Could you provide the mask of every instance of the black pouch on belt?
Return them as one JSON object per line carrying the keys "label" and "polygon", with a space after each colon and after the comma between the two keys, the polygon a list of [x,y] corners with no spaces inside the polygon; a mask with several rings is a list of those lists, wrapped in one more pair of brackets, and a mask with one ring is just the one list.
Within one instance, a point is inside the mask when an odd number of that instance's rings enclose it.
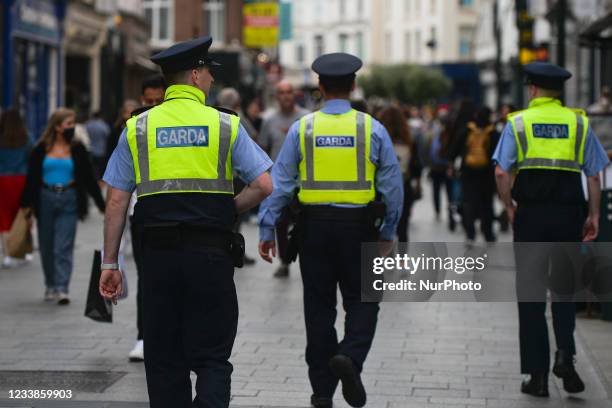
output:
{"label": "black pouch on belt", "polygon": [[239,233],[233,233],[231,247],[231,254],[234,266],[239,268],[243,267],[244,263],[245,251],[245,241],[243,235]]}

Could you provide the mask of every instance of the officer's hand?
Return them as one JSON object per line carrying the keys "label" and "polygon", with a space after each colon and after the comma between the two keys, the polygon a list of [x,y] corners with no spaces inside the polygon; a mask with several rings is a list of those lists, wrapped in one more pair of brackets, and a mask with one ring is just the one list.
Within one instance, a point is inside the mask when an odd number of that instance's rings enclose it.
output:
{"label": "officer's hand", "polygon": [[122,292],[122,276],[120,271],[116,270],[102,270],[99,285],[99,291],[102,297],[106,299],[111,300],[116,306],[118,297]]}
{"label": "officer's hand", "polygon": [[276,241],[273,240],[269,241],[260,241],[258,247],[261,258],[270,263],[272,263],[273,258],[276,257],[276,249],[275,242]]}
{"label": "officer's hand", "polygon": [[583,229],[583,240],[584,242],[588,241],[592,241],[598,237],[598,231],[599,221],[598,217],[593,216],[589,216],[586,220]]}
{"label": "officer's hand", "polygon": [[378,242],[379,252],[380,256],[385,257],[390,254],[393,249],[395,242],[394,240],[379,240]]}

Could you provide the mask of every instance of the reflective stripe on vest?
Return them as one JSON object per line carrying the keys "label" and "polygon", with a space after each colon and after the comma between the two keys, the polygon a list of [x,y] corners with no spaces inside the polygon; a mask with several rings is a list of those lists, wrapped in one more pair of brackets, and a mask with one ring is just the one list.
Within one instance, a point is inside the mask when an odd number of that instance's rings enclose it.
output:
{"label": "reflective stripe on vest", "polygon": [[523,114],[517,115],[513,120],[516,134],[522,154],[522,160],[518,160],[517,166],[519,170],[527,168],[538,168],[576,171],[581,172],[581,163],[580,156],[583,143],[584,133],[584,118],[580,113],[575,113],[576,123],[576,137],[574,143],[574,156],[573,160],[557,158],[527,157],[529,150],[529,146]]}
{"label": "reflective stripe on vest", "polygon": [[218,154],[217,175],[217,179],[193,178],[161,179],[150,180],[150,170],[148,130],[148,110],[137,117],[136,122],[136,141],[138,156],[138,163],[140,175],[140,181],[137,185],[137,194],[139,197],[145,195],[168,192],[197,192],[197,191],[208,192],[233,193],[233,184],[232,180],[226,178],[227,173],[226,171],[227,159],[230,147],[232,133],[231,116],[223,112],[219,112],[219,143]]}
{"label": "reflective stripe on vest", "polygon": [[[354,128],[355,146],[347,147],[355,150],[356,180],[316,180],[315,175],[315,136],[314,131],[315,117],[321,113],[314,113],[307,115],[303,118],[303,165],[306,171],[301,171],[300,184],[301,188],[298,196],[301,202],[312,203],[320,202],[325,203],[333,202],[362,204],[373,200],[375,195],[373,184],[373,164],[368,163],[367,153],[369,149],[367,145],[366,115],[361,112],[355,112],[354,122],[356,127]],[[326,132],[324,137],[335,137]],[[320,117],[321,121],[330,119]],[[342,166],[343,162],[339,162],[337,166]],[[320,134],[316,136],[324,136]]]}

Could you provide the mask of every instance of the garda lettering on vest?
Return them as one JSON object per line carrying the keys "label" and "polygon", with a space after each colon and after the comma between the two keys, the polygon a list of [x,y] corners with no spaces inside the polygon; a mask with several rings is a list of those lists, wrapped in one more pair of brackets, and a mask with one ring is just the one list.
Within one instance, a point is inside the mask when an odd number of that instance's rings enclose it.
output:
{"label": "garda lettering on vest", "polygon": [[186,126],[184,127],[161,127],[156,129],[156,148],[182,147],[204,147],[208,146],[208,126]]}
{"label": "garda lettering on vest", "polygon": [[354,136],[317,136],[315,139],[316,147],[354,147]]}
{"label": "garda lettering on vest", "polygon": [[562,124],[533,124],[532,126],[533,136],[537,138],[560,139],[565,139],[569,138],[569,129],[568,125]]}

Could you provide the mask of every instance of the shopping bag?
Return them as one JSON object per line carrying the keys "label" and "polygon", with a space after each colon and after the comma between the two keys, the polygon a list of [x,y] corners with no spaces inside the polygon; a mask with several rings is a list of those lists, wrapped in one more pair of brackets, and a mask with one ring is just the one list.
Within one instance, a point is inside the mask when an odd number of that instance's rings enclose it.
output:
{"label": "shopping bag", "polygon": [[30,231],[31,223],[30,217],[31,213],[30,209],[21,208],[18,212],[7,237],[7,255],[13,258],[20,259],[24,259],[26,254],[32,253],[33,249],[32,240],[32,236]]}
{"label": "shopping bag", "polygon": [[101,266],[101,251],[95,250],[93,260],[85,311],[85,316],[90,318],[95,321],[112,323],[112,302],[103,298],[99,291],[99,284],[101,273],[100,264]]}

